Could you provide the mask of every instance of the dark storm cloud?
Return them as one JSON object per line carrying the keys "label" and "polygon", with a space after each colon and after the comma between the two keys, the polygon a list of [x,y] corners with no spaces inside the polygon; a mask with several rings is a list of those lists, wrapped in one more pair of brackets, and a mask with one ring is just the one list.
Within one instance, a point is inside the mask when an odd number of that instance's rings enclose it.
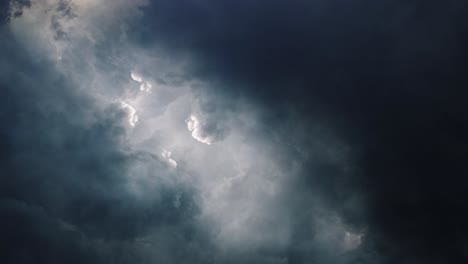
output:
{"label": "dark storm cloud", "polygon": [[[262,143],[259,152],[271,152],[274,160],[288,176],[299,163],[303,169],[287,185],[274,205],[262,203],[276,213],[256,227],[266,234],[277,234],[276,227],[286,225],[283,216],[291,218],[291,234],[286,243],[271,241],[256,244],[258,232],[248,235],[243,249],[226,249],[207,238],[217,230],[197,227],[198,206],[194,201],[196,194],[189,186],[158,183],[149,196],[141,199],[128,191],[129,171],[142,163],[151,163],[149,176],[172,175],[165,164],[152,154],[131,152],[125,135],[125,113],[114,106],[102,111],[62,73],[58,73],[47,59],[28,54],[5,26],[0,31],[0,159],[1,176],[0,195],[1,263],[145,263],[157,261],[165,263],[461,263],[468,259],[466,174],[468,115],[466,108],[466,5],[461,1],[337,1],[242,1],[152,0],[143,10],[143,18],[129,24],[128,36],[135,46],[145,49],[156,43],[169,55],[189,54],[193,61],[185,75],[211,82],[208,88],[194,88],[202,93],[199,112],[206,121],[202,131],[222,142],[231,132],[229,115],[240,111],[236,99],[247,98],[264,109],[257,128],[247,131],[256,138],[247,143]],[[98,68],[107,70],[113,56],[122,51],[112,46],[121,36],[104,30],[105,39],[97,49]],[[69,41],[62,23],[68,10],[64,3],[50,25],[58,41]],[[342,231],[365,234],[362,245],[354,250],[342,250]],[[249,186],[230,196],[233,205],[254,190]],[[276,173],[253,166],[247,175]],[[116,67],[116,80],[127,69]],[[79,69],[88,71],[86,62],[78,61]],[[87,123],[90,115],[99,122]],[[9,16],[0,13],[3,22]],[[259,154],[254,162],[262,162]],[[3,11],[7,1],[1,1]]]}
{"label": "dark storm cloud", "polygon": [[10,12],[12,11],[11,7],[29,7],[30,5],[30,1],[28,0],[18,0],[14,1],[4,0],[0,2],[0,25],[8,22],[11,16],[16,17],[21,15],[22,14],[21,9],[18,10],[14,12]]}
{"label": "dark storm cloud", "polygon": [[9,15],[8,11],[9,7],[9,1],[4,1],[0,2],[0,23],[2,24],[7,22],[8,20]]}
{"label": "dark storm cloud", "polygon": [[0,203],[0,214],[1,218],[0,222],[2,230],[1,250],[0,257],[4,263],[59,263],[63,262],[72,263],[98,263],[96,257],[97,252],[93,252],[92,248],[87,245],[85,239],[80,233],[65,225],[56,219],[48,217],[46,213],[40,207],[30,206],[21,202],[13,200],[2,199]]}
{"label": "dark storm cloud", "polygon": [[[114,106],[99,111],[94,101],[76,88],[76,84],[54,68],[52,62],[40,54],[30,54],[7,28],[1,28],[0,88],[1,103],[0,108],[0,162],[1,174],[0,195],[1,263],[138,263],[136,256],[146,244],[137,240],[143,238],[150,240],[153,233],[164,237],[165,244],[158,247],[163,251],[176,244],[186,245],[187,241],[199,239],[191,220],[198,210],[192,199],[193,192],[188,186],[160,183],[153,189],[154,193],[142,199],[128,191],[128,172],[131,167],[143,159],[152,166],[151,176],[158,178],[169,174],[163,161],[145,154],[131,152],[126,143],[124,123],[126,113]],[[143,262],[159,258],[151,256],[149,249],[140,254]],[[168,256],[167,262],[175,261],[178,256]],[[182,246],[179,251],[182,256],[188,249]],[[176,194],[179,198],[175,207],[174,202]]]}
{"label": "dark storm cloud", "polygon": [[[229,83],[214,91],[231,95],[247,95],[270,107],[272,114],[272,123],[279,124],[285,109],[292,108],[309,116],[297,122],[323,122],[341,129],[338,133],[346,138],[361,151],[360,172],[343,182],[343,174],[334,166],[312,164],[310,173],[322,174],[323,178],[311,180],[314,186],[320,185],[325,198],[340,210],[348,197],[339,197],[344,192],[357,192],[364,200],[366,212],[358,216],[349,215],[351,222],[367,219],[369,225],[367,245],[372,243],[384,261],[398,262],[433,263],[466,261],[467,240],[466,209],[467,194],[466,183],[467,111],[465,105],[467,80],[466,76],[467,12],[466,5],[461,1],[318,1],[188,1],[152,1],[151,7],[144,9],[146,20],[143,33],[137,35],[144,44],[159,41],[166,43],[170,50],[188,52],[196,58],[194,72],[202,78],[216,79],[223,83]],[[297,264],[309,258],[298,258]]]}

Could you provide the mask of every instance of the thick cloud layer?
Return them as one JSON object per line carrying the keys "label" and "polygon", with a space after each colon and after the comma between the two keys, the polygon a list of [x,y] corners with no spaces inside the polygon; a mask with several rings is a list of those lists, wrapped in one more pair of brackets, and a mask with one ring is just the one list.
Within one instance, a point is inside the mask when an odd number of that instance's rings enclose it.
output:
{"label": "thick cloud layer", "polygon": [[1,170],[0,199],[0,263],[462,263],[468,259],[466,170],[466,66],[466,5],[459,1],[440,3],[433,1],[239,1],[153,0],[149,1],[34,0],[1,2],[0,57],[0,166]]}
{"label": "thick cloud layer", "polygon": [[[148,20],[148,30],[157,32],[155,39],[163,38],[175,48],[192,52],[202,62],[197,65],[197,72],[223,81],[236,83],[228,94],[246,94],[267,105],[277,114],[291,108],[307,116],[296,122],[311,123],[320,120],[337,128],[340,135],[354,145],[362,155],[358,166],[359,173],[342,186],[336,168],[311,163],[308,174],[317,173],[322,175],[319,180],[313,179],[310,185],[318,188],[333,206],[347,210],[343,206],[349,198],[344,195],[355,187],[364,200],[366,214],[358,215],[351,211],[349,222],[368,220],[367,244],[373,245],[380,256],[390,262],[433,263],[466,261],[466,181],[462,175],[466,175],[466,112],[464,105],[466,78],[466,5],[459,1],[438,2],[434,1],[270,1],[238,1],[234,2],[218,1],[200,3],[196,1],[176,1],[177,3],[153,2],[151,12],[158,14]],[[281,123],[282,117],[273,117],[272,124]]]}

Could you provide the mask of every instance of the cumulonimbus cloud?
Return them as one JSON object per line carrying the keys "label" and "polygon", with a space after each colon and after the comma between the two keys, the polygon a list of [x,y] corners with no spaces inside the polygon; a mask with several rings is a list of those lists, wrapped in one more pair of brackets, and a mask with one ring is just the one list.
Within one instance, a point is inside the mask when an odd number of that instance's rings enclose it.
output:
{"label": "cumulonimbus cloud", "polygon": [[[90,99],[82,108],[94,113],[86,117],[76,114],[80,110],[63,107],[63,111],[72,116],[77,115],[76,123],[61,126],[53,117],[41,119],[53,125],[46,142],[57,152],[54,156],[59,159],[62,151],[70,150],[70,166],[62,170],[64,177],[57,185],[71,191],[61,197],[62,204],[44,203],[46,209],[69,221],[77,231],[95,237],[106,249],[122,248],[129,256],[144,257],[148,262],[185,263],[175,251],[181,250],[189,258],[205,263],[215,259],[243,258],[230,252],[240,252],[246,255],[246,263],[275,263],[284,261],[287,249],[301,246],[296,237],[299,229],[298,219],[313,224],[323,215],[304,215],[296,200],[320,198],[318,194],[307,196],[291,190],[295,180],[307,174],[307,162],[325,163],[331,167],[342,167],[344,162],[338,159],[328,159],[324,153],[333,151],[336,147],[327,145],[320,134],[310,132],[309,127],[298,121],[287,124],[279,122],[272,127],[261,115],[263,109],[223,93],[222,88],[213,96],[216,84],[185,69],[185,65],[177,60],[164,64],[151,59],[160,50],[142,49],[124,37],[132,23],[140,18],[139,8],[146,1],[81,1],[34,0],[30,9],[25,9],[22,16],[15,18],[9,26],[19,42],[33,54],[43,54],[47,69],[59,72],[52,79],[65,79],[75,93]],[[330,248],[355,250],[360,247],[363,237],[333,223],[326,223],[314,232],[324,236],[324,242],[314,237],[306,238],[320,245],[332,241]],[[115,115],[115,102],[120,102],[120,112],[125,111],[125,120],[133,129],[123,129]],[[296,133],[313,134],[319,143],[311,147],[308,139],[292,136]],[[69,186],[68,181],[90,188],[88,196]],[[65,89],[58,95],[78,103],[78,96]],[[46,171],[51,160],[46,159],[33,165]],[[48,109],[49,99],[41,97],[37,103],[41,109]],[[151,91],[152,85],[149,80],[165,83],[165,87]],[[328,239],[334,229],[341,229],[335,235],[345,240]],[[138,93],[130,84],[136,82],[143,93]],[[134,69],[156,69],[142,74]],[[67,125],[81,127],[73,132]],[[65,131],[71,135],[68,142],[66,135],[60,136]],[[270,256],[263,251],[279,251]],[[308,160],[319,155],[323,160]],[[67,208],[63,213],[54,206]],[[49,88],[53,86],[50,82],[42,82]],[[298,154],[299,147],[308,149]],[[30,38],[35,40],[34,46],[30,44]],[[299,138],[295,143],[290,137]]]}

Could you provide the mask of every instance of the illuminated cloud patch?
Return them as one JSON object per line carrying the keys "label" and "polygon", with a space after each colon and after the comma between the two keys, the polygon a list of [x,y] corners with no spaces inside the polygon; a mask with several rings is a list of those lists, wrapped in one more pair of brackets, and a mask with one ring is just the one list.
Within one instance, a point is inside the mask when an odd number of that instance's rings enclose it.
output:
{"label": "illuminated cloud patch", "polygon": [[163,150],[161,154],[162,157],[167,163],[170,167],[175,168],[177,167],[177,162],[173,159],[171,158],[172,154],[170,151],[164,150]]}
{"label": "illuminated cloud patch", "polygon": [[121,101],[121,106],[128,116],[128,121],[130,125],[130,126],[134,127],[138,121],[139,119],[137,112],[135,108],[129,104],[123,101]]}
{"label": "illuminated cloud patch", "polygon": [[186,121],[188,131],[189,130],[190,131],[193,138],[202,143],[209,145],[211,145],[214,141],[213,137],[206,135],[206,134],[203,130],[203,126],[198,117],[192,114]]}
{"label": "illuminated cloud patch", "polygon": [[139,87],[140,91],[145,91],[143,92],[151,93],[152,84],[149,82],[143,79],[141,75],[133,71],[131,73],[131,77],[134,81],[139,83],[140,85]]}

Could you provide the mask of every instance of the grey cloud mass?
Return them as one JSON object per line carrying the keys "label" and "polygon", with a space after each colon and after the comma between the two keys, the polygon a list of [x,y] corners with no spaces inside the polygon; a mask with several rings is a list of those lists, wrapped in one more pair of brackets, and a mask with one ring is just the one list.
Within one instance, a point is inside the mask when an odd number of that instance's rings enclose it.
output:
{"label": "grey cloud mass", "polygon": [[464,263],[468,260],[466,154],[467,145],[466,76],[466,5],[461,1],[333,1],[124,0],[13,0],[0,3],[0,263],[266,263],[376,264],[397,263]]}

